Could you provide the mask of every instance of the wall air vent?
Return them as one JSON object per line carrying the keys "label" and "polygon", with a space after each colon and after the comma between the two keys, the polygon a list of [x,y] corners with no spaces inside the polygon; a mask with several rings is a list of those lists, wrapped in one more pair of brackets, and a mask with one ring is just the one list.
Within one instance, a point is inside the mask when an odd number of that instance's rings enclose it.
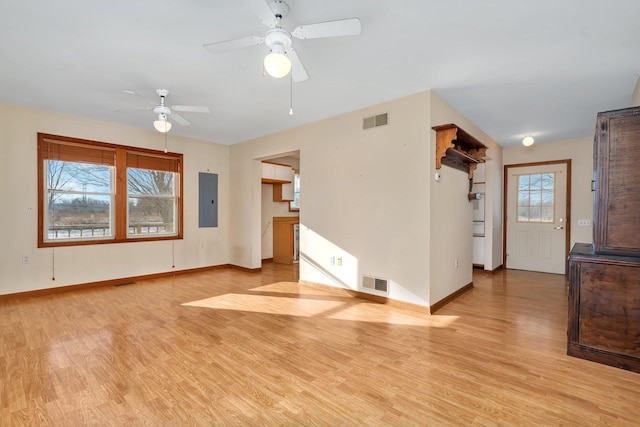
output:
{"label": "wall air vent", "polygon": [[388,294],[388,286],[389,282],[387,279],[379,278],[368,276],[363,276],[363,280],[362,284],[363,288],[369,290],[373,290],[381,292]]}
{"label": "wall air vent", "polygon": [[383,113],[385,114],[381,114],[374,116],[368,117],[363,119],[363,129],[368,129],[380,126],[388,125],[388,113]]}

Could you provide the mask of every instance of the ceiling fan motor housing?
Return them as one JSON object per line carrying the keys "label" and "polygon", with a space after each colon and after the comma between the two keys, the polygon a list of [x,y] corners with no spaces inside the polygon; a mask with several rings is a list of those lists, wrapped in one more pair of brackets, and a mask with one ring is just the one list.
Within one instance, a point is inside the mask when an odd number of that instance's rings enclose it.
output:
{"label": "ceiling fan motor housing", "polygon": [[292,43],[291,36],[289,32],[280,28],[276,28],[268,31],[265,37],[265,44],[272,50],[280,50],[284,51],[290,47]]}
{"label": "ceiling fan motor housing", "polygon": [[153,110],[155,114],[162,114],[167,115],[171,114],[171,112],[170,108],[163,105],[153,108],[155,109]]}

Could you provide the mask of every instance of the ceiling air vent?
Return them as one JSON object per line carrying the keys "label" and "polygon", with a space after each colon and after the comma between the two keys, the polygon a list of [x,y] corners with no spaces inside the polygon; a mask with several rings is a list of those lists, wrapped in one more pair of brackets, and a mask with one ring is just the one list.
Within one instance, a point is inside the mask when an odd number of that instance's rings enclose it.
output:
{"label": "ceiling air vent", "polygon": [[363,119],[363,129],[368,129],[380,126],[388,125],[388,113],[383,113],[385,114],[381,114],[374,116],[368,117]]}
{"label": "ceiling air vent", "polygon": [[363,280],[362,285],[364,289],[373,290],[385,293],[388,293],[388,280],[386,279],[379,278],[368,276],[363,276]]}

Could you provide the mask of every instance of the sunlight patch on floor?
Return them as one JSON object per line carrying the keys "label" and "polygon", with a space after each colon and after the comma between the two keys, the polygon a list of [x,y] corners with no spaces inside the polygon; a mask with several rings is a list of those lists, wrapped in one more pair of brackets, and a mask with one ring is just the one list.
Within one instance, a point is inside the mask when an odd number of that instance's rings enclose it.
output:
{"label": "sunlight patch on floor", "polygon": [[381,304],[347,296],[337,296],[328,294],[320,290],[306,287],[300,287],[296,282],[279,282],[250,289],[245,293],[230,293],[181,304],[185,306],[225,310],[230,310],[280,315],[307,317],[319,317],[334,320],[394,324],[399,325],[441,327],[447,327],[457,320],[458,316],[431,315],[392,308]]}
{"label": "sunlight patch on floor", "polygon": [[326,311],[334,309],[344,303],[338,301],[322,300],[273,296],[251,295],[245,294],[232,293],[183,304],[189,306],[243,311],[264,313],[281,315],[302,316],[308,317],[318,315]]}

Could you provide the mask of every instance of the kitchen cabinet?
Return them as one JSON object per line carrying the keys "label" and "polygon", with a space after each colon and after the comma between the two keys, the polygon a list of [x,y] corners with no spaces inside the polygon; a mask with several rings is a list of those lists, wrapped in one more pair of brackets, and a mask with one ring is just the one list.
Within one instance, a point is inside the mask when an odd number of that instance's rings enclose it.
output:
{"label": "kitchen cabinet", "polygon": [[294,200],[294,183],[287,183],[281,184],[273,183],[273,202],[288,202]]}
{"label": "kitchen cabinet", "polygon": [[294,200],[294,181],[295,171],[290,165],[286,165],[268,162],[262,162],[262,183],[273,184],[273,202],[288,202]]}
{"label": "kitchen cabinet", "polygon": [[299,217],[273,217],[273,259],[274,263],[292,264],[298,261],[298,237]]}
{"label": "kitchen cabinet", "polygon": [[286,165],[267,162],[262,161],[262,183],[274,184],[278,184],[293,183],[294,171],[290,165]]}

